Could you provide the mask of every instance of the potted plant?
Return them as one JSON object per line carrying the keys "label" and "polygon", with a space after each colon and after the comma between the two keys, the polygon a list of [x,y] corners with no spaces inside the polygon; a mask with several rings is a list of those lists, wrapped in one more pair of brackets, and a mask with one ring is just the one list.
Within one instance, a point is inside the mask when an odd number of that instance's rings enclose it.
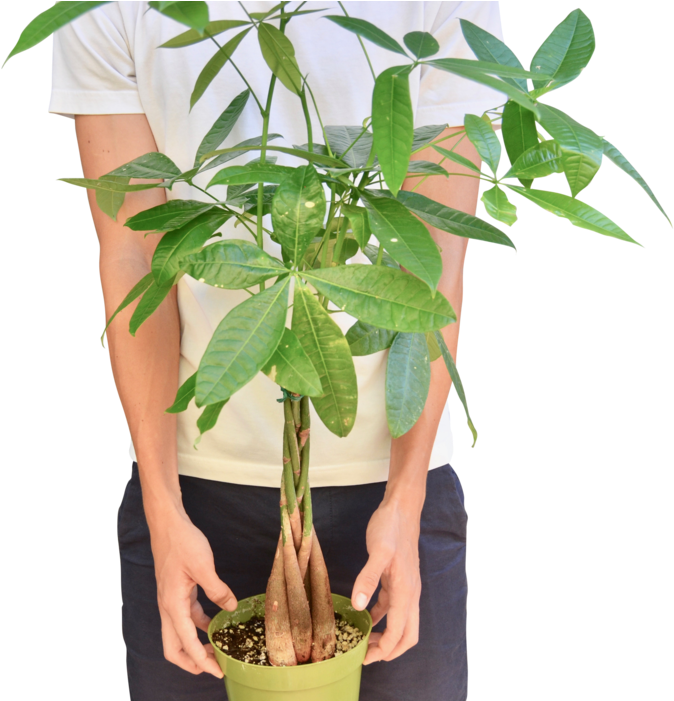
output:
{"label": "potted plant", "polygon": [[[399,64],[375,76],[371,115],[359,127],[323,125],[310,86],[283,29],[305,11],[282,2],[264,14],[249,15],[248,23],[210,23],[206,3],[153,3],[149,5],[190,27],[162,49],[181,50],[203,40],[218,43],[219,66],[223,67],[247,32],[255,31],[272,76],[265,100],[255,96],[263,118],[263,134],[242,144],[221,148],[252,92],[249,86],[228,106],[200,143],[193,168],[183,172],[163,154],[149,153],[95,180],[71,178],[65,182],[95,190],[99,207],[114,219],[126,192],[192,182],[198,173],[215,171],[200,200],[174,200],[134,216],[125,223],[131,230],[162,233],[149,273],[129,293],[115,314],[140,298],[129,325],[132,335],[154,311],[183,274],[224,289],[246,289],[251,296],[225,316],[213,335],[197,372],[183,383],[169,412],[182,412],[192,400],[203,410],[197,424],[199,437],[214,426],[230,397],[262,371],[280,386],[284,430],[279,508],[281,529],[266,595],[242,602],[235,615],[222,614],[213,621],[211,636],[232,699],[267,698],[270,691],[283,691],[297,699],[304,691],[312,698],[357,698],[359,674],[371,621],[332,594],[312,516],[310,481],[310,403],[320,420],[337,436],[348,436],[356,419],[357,389],[352,357],[387,350],[386,410],[392,437],[404,435],[419,419],[429,389],[430,363],[442,357],[464,406],[471,431],[476,438],[459,375],[440,331],[457,317],[437,288],[442,268],[439,252],[422,221],[453,234],[513,247],[511,239],[496,226],[401,188],[405,178],[447,177],[443,160],[461,164],[492,186],[482,196],[487,211],[496,220],[511,226],[518,217],[507,193],[519,195],[582,228],[625,241],[634,240],[615,223],[576,197],[594,178],[605,155],[639,183],[661,210],[659,203],[639,174],[613,145],[538,98],[576,78],[594,53],[592,24],[579,9],[570,14],[543,43],[527,72],[504,43],[465,20],[461,29],[478,60],[434,59],[439,47],[430,34],[411,31],[400,43],[370,23],[347,16],[325,16],[331,22],[401,56]],[[508,101],[482,115],[467,115],[463,132],[440,138],[444,125],[415,129],[407,79],[420,64],[499,89]],[[236,626],[264,612],[266,651],[254,661],[271,663],[251,672],[248,661],[237,660],[214,637],[225,621]],[[275,83],[295,94],[308,131],[306,144],[292,148],[269,145]],[[26,49],[98,3],[59,3],[30,23],[10,56]],[[344,650],[335,633],[335,610],[363,635],[353,650]],[[211,241],[220,226],[232,217],[251,235],[250,240]],[[491,173],[485,173],[454,151],[464,137],[473,143]],[[533,180],[564,173],[571,196],[533,187]],[[501,123],[510,169],[497,178],[502,151],[492,124]],[[209,63],[197,82],[190,104],[199,99],[216,73]],[[331,314],[346,312],[358,320],[345,336]],[[282,247],[282,259],[270,255],[261,247],[265,231]],[[440,164],[409,159],[430,146],[443,157]],[[294,168],[275,164],[274,151],[295,157],[301,165]],[[371,259],[372,265],[345,264],[359,249]],[[229,166],[225,163],[248,152],[255,157],[245,165]],[[310,111],[315,110],[323,132],[315,141]],[[214,37],[234,28],[236,34],[222,46]],[[225,200],[208,191],[217,185],[228,187]],[[271,215],[272,229],[266,229],[264,216]]]}

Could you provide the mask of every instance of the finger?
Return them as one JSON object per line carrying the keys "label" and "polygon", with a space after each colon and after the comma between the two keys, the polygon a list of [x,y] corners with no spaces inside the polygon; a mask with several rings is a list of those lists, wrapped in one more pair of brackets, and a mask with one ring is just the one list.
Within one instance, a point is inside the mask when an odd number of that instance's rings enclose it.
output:
{"label": "finger", "polygon": [[221,608],[230,611],[236,610],[238,603],[236,598],[231,590],[218,576],[213,566],[199,573],[199,577],[195,578],[198,584],[200,584],[206,595],[210,600]]}
{"label": "finger", "polygon": [[410,607],[410,611],[407,623],[402,637],[398,643],[389,655],[385,657],[385,661],[390,661],[398,657],[418,643],[419,639],[419,607],[417,601],[416,605]]}
{"label": "finger", "polygon": [[387,615],[387,626],[376,646],[369,647],[364,662],[366,664],[386,659],[396,646],[402,637],[408,620],[409,607],[405,602],[402,596],[399,601],[393,601]]}
{"label": "finger", "polygon": [[196,627],[205,632],[208,632],[209,625],[211,621],[211,618],[205,614],[201,605],[198,601],[193,601],[190,608],[190,615]]}
{"label": "finger", "polygon": [[195,664],[183,650],[180,640],[172,625],[168,616],[160,611],[162,622],[162,627],[161,631],[164,656],[166,660],[178,666],[182,669],[188,672],[196,675],[200,674],[202,670]]}
{"label": "finger", "polygon": [[222,678],[223,674],[216,662],[211,658],[208,657],[205,647],[198,638],[195,625],[190,616],[189,601],[179,602],[179,603],[167,611],[171,618],[171,622],[179,639],[183,650],[196,665],[200,670],[212,674],[218,678]]}
{"label": "finger", "polygon": [[390,607],[390,599],[388,591],[384,585],[379,594],[377,601],[370,612],[373,621],[373,625],[375,625],[381,621],[387,614]]}
{"label": "finger", "polygon": [[358,576],[354,584],[352,595],[352,604],[355,609],[360,611],[365,609],[378,586],[383,572],[390,563],[390,557],[381,550],[375,550],[370,556],[365,566]]}

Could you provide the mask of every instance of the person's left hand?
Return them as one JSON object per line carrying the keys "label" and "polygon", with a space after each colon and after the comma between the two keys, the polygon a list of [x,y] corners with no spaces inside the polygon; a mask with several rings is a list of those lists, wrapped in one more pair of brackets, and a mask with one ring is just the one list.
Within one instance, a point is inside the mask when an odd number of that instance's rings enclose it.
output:
{"label": "person's left hand", "polygon": [[381,588],[378,599],[371,611],[374,625],[387,615],[385,633],[372,633],[364,664],[385,660],[389,661],[401,655],[419,641],[419,603],[421,588],[418,547],[419,537],[419,515],[406,512],[400,504],[385,500],[373,515],[367,529],[366,541],[369,558],[366,565],[357,578],[353,588],[352,603],[357,610],[365,610],[381,579]]}

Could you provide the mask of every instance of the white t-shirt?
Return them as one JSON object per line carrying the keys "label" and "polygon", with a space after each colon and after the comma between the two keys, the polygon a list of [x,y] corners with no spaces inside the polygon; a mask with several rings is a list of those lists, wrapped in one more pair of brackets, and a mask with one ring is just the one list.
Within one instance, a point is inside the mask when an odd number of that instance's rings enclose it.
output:
{"label": "white t-shirt", "polygon": [[[143,2],[118,2],[99,7],[57,32],[54,42],[53,81],[50,111],[64,115],[146,113],[159,150],[184,170],[191,169],[199,143],[220,114],[245,85],[228,63],[190,113],[188,101],[197,77],[217,49],[210,40],[181,49],[158,49],[162,44],[187,28],[151,9]],[[178,456],[180,474],[241,484],[277,487],[280,481],[283,416],[279,387],[260,373],[224,407],[216,427],[204,435],[196,451],[193,447],[199,410],[193,404],[178,417]],[[321,14],[343,14],[336,2],[307,3],[304,9],[327,8],[328,12],[296,17],[286,29],[295,48],[299,67],[307,75],[326,125],[359,125],[370,115],[373,80],[356,36],[321,18]],[[391,440],[385,412],[386,351],[354,359],[358,380],[358,410],[354,429],[344,440],[331,434],[314,414],[312,425],[311,486],[350,485],[387,480]],[[346,2],[349,15],[371,21],[402,43],[403,35],[413,30],[430,31],[441,45],[440,57],[474,58],[461,33],[458,18],[466,18],[495,35],[501,36],[498,2]],[[441,71],[423,68],[413,71],[410,80],[416,127],[434,124],[462,125],[465,113],[480,114],[504,101],[499,93]],[[235,306],[248,297],[247,292],[216,289],[184,275],[177,285],[182,330],[180,383],[194,373],[217,324]],[[285,136],[272,144],[288,146],[307,142],[298,98],[277,82],[269,131]],[[260,53],[255,30],[249,32],[233,57],[260,99],[264,99],[271,74]],[[262,120],[252,97],[223,148],[262,134]],[[447,409],[439,427],[429,467],[436,468],[451,461],[452,440]],[[376,75],[389,66],[402,64],[401,57],[365,41]],[[237,2],[209,2],[210,19],[247,19]],[[166,192],[168,198],[207,199],[201,192],[183,183]],[[229,221],[222,227],[223,238],[248,238],[248,232]],[[345,333],[355,320],[344,313],[332,316]],[[272,2],[246,2],[249,12],[269,10]],[[298,166],[292,157],[277,154],[279,164]],[[259,154],[253,153],[229,162],[228,166],[247,162]],[[196,181],[202,188],[216,171],[201,174]],[[265,249],[280,257],[280,249],[267,238]],[[238,29],[218,37],[227,41]],[[316,121],[313,135],[322,133]]]}

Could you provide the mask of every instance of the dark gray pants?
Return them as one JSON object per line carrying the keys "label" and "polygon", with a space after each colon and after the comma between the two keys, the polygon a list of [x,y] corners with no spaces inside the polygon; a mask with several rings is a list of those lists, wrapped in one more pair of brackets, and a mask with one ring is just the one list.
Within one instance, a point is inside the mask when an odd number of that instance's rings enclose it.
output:
{"label": "dark gray pants", "polygon": [[[422,584],[419,644],[392,662],[382,662],[363,667],[361,701],[465,701],[467,693],[466,636],[466,577],[465,572],[466,516],[461,485],[450,465],[429,471],[426,500],[421,521],[420,555]],[[138,470],[135,464],[119,512],[118,526],[121,561],[123,603],[123,630],[126,646],[131,701],[227,701],[223,682],[207,674],[195,676],[166,661],[163,656],[155,577],[148,528],[143,510]],[[180,480],[185,508],[193,523],[205,534],[213,549],[217,572],[239,599],[265,592],[278,535],[278,493],[276,489],[238,485],[182,476]],[[385,483],[312,489],[314,520],[329,570],[333,592],[350,597],[355,579],[366,561],[365,532],[370,517],[383,498]],[[199,590],[199,597],[207,614],[212,617],[218,610]]]}

